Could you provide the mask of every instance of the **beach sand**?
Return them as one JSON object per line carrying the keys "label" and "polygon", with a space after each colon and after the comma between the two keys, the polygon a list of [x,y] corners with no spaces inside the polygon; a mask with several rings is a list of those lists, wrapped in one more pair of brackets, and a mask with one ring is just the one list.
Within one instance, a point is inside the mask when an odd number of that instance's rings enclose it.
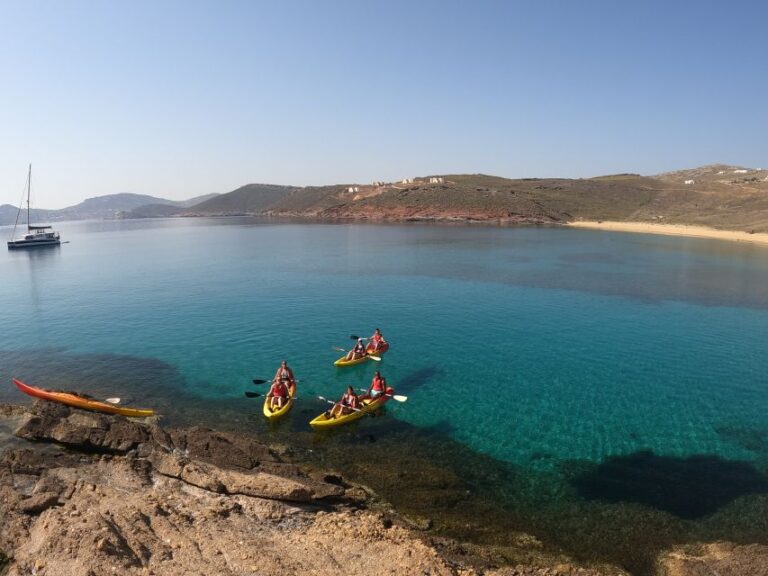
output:
{"label": "beach sand", "polygon": [[638,222],[598,221],[575,221],[568,224],[568,226],[618,232],[645,233],[715,239],[753,243],[763,245],[768,245],[768,233],[756,233],[752,234],[742,231],[721,230],[702,226],[675,224],[662,224]]}

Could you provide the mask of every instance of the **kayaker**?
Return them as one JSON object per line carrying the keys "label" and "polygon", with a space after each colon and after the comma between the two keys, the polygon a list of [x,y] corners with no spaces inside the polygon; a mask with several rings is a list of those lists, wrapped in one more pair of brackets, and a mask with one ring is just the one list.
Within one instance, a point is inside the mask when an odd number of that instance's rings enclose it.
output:
{"label": "kayaker", "polygon": [[369,398],[373,400],[384,394],[386,390],[386,382],[385,378],[381,375],[379,371],[376,371],[373,378],[370,386],[367,392],[362,398]]}
{"label": "kayaker", "polygon": [[282,379],[275,379],[267,395],[270,400],[270,409],[273,411],[281,409],[287,401],[290,395],[290,391],[287,382],[289,381]]}
{"label": "kayaker", "polygon": [[331,417],[334,418],[351,412],[355,410],[359,410],[361,405],[359,398],[354,391],[353,386],[348,386],[347,390],[343,395],[339,402],[331,408]]}
{"label": "kayaker", "polygon": [[353,349],[347,354],[346,359],[348,361],[355,360],[364,357],[366,354],[366,349],[362,338],[358,338],[357,343]]}
{"label": "kayaker", "polygon": [[283,360],[274,377],[273,382],[280,380],[286,382],[287,386],[290,386],[294,381],[294,375],[292,371],[285,360]]}
{"label": "kayaker", "polygon": [[374,333],[369,339],[369,347],[371,347],[371,352],[377,352],[386,342],[379,328],[376,328]]}

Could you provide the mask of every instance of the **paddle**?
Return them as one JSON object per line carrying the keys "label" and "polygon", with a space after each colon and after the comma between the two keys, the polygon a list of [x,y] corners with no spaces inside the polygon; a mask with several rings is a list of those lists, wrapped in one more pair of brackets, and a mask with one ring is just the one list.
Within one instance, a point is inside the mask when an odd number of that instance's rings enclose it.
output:
{"label": "paddle", "polygon": [[112,398],[107,398],[106,397],[105,402],[112,404],[118,404],[121,402],[121,398],[117,397],[110,397]]}
{"label": "paddle", "polygon": [[354,335],[350,335],[349,338],[353,340],[357,340],[360,339],[364,340],[368,340],[370,338],[365,337],[361,337]]}
{"label": "paddle", "polygon": [[[339,403],[328,399],[322,396],[318,396],[317,398],[328,403],[335,405]],[[362,412],[370,414],[373,414],[363,409],[361,409],[353,408],[349,406],[345,406],[345,407],[357,412]]]}
{"label": "paddle", "polygon": [[[263,396],[263,394],[252,392],[247,391],[243,393],[245,394],[244,395],[249,398],[257,398]],[[294,399],[296,398],[295,394],[294,396],[287,397],[290,399]]]}
{"label": "paddle", "polygon": [[[390,397],[399,402],[406,402],[408,399],[408,397],[403,395],[384,394],[382,395]],[[368,392],[368,390],[363,388],[359,388],[357,389],[364,392]]]}
{"label": "paddle", "polygon": [[[252,380],[253,384],[258,385],[268,383],[272,383],[273,381],[272,380],[254,379]],[[293,381],[297,383],[302,381],[301,380],[297,379],[296,379]]]}

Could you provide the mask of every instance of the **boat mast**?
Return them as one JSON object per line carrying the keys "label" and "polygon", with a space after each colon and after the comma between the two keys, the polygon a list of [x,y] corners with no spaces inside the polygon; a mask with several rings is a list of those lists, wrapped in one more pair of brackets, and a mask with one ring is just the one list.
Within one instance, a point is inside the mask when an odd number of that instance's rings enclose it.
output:
{"label": "boat mast", "polygon": [[31,229],[30,208],[30,202],[31,180],[31,163],[29,164],[28,179],[28,188],[27,201],[28,223],[28,231],[32,230]]}

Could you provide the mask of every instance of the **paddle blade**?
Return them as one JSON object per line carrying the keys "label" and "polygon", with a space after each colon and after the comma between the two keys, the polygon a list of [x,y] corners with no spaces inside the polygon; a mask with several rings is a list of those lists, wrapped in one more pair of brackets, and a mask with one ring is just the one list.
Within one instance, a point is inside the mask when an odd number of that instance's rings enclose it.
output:
{"label": "paddle blade", "polygon": [[[356,335],[350,335],[349,338],[353,340],[357,340],[362,338]],[[365,339],[364,337],[363,339]]]}
{"label": "paddle blade", "polygon": [[392,398],[397,401],[400,402],[406,402],[408,399],[408,397],[403,395],[392,395]]}
{"label": "paddle blade", "polygon": [[380,363],[381,359],[379,356],[371,355],[369,353],[368,358],[375,361]]}
{"label": "paddle blade", "polygon": [[252,382],[254,384],[263,384],[268,382],[267,380],[261,379],[253,379]]}
{"label": "paddle blade", "polygon": [[104,400],[108,403],[113,404],[118,404],[121,402],[121,398],[117,397],[113,397],[111,398],[107,398]]}
{"label": "paddle blade", "polygon": [[251,398],[256,398],[261,396],[261,394],[253,392],[249,392],[247,391],[244,393],[246,397]]}
{"label": "paddle blade", "polygon": [[346,352],[346,349],[334,346],[330,347],[335,351]]}

